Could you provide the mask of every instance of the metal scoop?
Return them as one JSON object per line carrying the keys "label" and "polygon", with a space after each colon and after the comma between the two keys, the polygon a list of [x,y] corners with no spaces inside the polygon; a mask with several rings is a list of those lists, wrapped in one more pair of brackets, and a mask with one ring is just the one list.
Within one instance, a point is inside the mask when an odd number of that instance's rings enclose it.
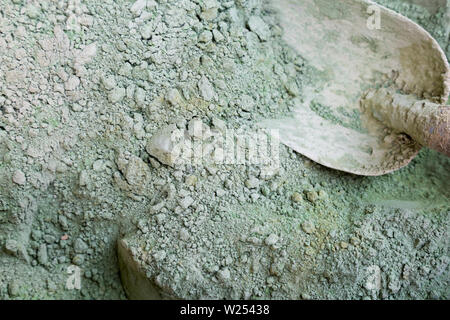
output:
{"label": "metal scoop", "polygon": [[289,118],[264,121],[263,126],[279,130],[281,142],[316,162],[328,167],[358,175],[379,176],[396,170],[408,165],[424,145],[450,156],[450,107],[444,105],[447,101],[450,88],[450,70],[445,54],[429,33],[412,21],[388,9],[367,0],[272,0],[272,5],[279,13],[285,41],[297,51],[313,68],[311,74],[314,80],[304,88],[305,96],[296,100],[293,114]]}

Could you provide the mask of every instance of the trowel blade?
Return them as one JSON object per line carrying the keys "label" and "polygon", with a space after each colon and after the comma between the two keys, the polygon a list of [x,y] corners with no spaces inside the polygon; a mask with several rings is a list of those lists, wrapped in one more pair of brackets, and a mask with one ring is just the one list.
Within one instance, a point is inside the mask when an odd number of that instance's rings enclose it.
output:
{"label": "trowel blade", "polygon": [[382,123],[360,113],[360,99],[368,89],[390,85],[410,94],[436,101],[447,100],[449,88],[446,82],[449,72],[448,63],[444,53],[435,40],[422,28],[410,20],[369,0],[273,0],[272,5],[279,13],[281,26],[284,31],[284,39],[316,72],[315,77],[319,79],[304,89],[303,102],[297,102],[291,117],[264,121],[263,126],[279,130],[281,142],[294,150],[327,167],[355,174],[373,176],[386,174],[406,166],[417,154],[422,147],[400,132],[395,132]]}

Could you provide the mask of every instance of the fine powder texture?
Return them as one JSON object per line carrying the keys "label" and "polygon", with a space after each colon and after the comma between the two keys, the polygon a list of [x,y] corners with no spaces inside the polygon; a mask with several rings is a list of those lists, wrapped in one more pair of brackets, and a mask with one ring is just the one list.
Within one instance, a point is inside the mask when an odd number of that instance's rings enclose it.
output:
{"label": "fine powder texture", "polygon": [[[117,246],[130,254],[126,270],[139,266],[144,271],[149,297],[257,299],[449,299],[449,274],[448,237],[450,206],[450,160],[425,148],[408,167],[393,174],[375,178],[353,176],[322,167],[280,145],[280,164],[210,164],[171,166],[171,158],[160,159],[168,150],[148,143],[164,130],[183,129],[196,137],[192,119],[203,122],[202,132],[219,132],[231,127],[245,137],[260,120],[289,114],[296,100],[302,98],[304,84],[313,80],[306,62],[284,43],[276,15],[264,0],[62,0],[58,1],[0,0],[0,299],[127,299],[120,277]],[[379,1],[424,25],[449,53],[445,7],[436,12],[400,1]],[[212,133],[204,143],[217,150]]]}

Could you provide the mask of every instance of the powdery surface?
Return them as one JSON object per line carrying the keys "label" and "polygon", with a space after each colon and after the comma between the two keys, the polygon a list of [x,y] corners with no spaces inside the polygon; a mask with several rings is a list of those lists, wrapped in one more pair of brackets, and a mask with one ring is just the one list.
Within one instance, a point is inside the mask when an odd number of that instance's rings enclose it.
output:
{"label": "powdery surface", "polygon": [[[44,298],[53,299],[126,299],[120,280],[116,245],[117,239],[126,239],[150,277],[163,291],[182,298],[348,298],[353,299],[448,298],[449,159],[425,149],[407,169],[381,178],[362,178],[327,170],[281,146],[279,171],[268,165],[185,165],[174,168],[162,164],[148,153],[147,143],[160,129],[170,124],[187,130],[192,119],[202,119],[206,130],[219,131],[228,128],[241,128],[244,137],[259,119],[287,114],[296,99],[301,99],[306,67],[304,61],[283,45],[275,15],[260,1],[40,1],[0,1],[0,299]],[[81,290],[68,290],[69,266],[79,266],[81,273]]]}

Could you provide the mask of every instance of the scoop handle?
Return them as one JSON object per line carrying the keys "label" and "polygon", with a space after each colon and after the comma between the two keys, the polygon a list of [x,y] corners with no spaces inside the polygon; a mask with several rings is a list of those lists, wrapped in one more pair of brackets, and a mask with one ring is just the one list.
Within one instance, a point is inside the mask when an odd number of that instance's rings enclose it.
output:
{"label": "scoop handle", "polygon": [[362,109],[371,113],[377,119],[381,121],[389,127],[397,131],[402,132],[407,134],[420,144],[435,150],[450,157],[450,106],[437,104],[427,100],[419,100],[415,95],[406,95],[399,93],[392,89],[384,89],[373,90],[368,92],[365,97],[361,99],[361,105]]}
{"label": "scoop handle", "polygon": [[450,106],[441,106],[438,111],[438,115],[436,120],[433,120],[432,124],[429,129],[430,131],[429,137],[427,145],[428,147],[444,154],[450,157]]}

